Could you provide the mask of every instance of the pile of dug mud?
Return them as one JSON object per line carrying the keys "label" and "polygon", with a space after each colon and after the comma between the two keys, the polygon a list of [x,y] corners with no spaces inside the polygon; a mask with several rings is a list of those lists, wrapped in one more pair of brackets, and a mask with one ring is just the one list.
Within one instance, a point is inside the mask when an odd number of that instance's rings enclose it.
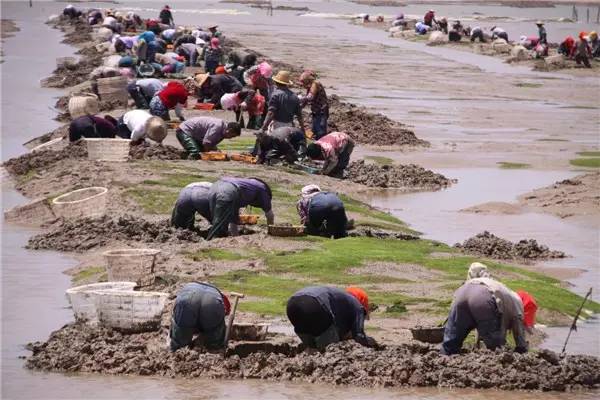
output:
{"label": "pile of dug mud", "polygon": [[129,156],[133,159],[156,160],[176,160],[183,159],[185,155],[184,151],[173,146],[167,145],[152,145],[146,142],[130,148]]}
{"label": "pile of dug mud", "polygon": [[386,239],[409,240],[416,240],[419,238],[417,236],[405,233],[365,227],[359,227],[347,233],[351,237],[371,237],[381,239]]}
{"label": "pile of dug mud", "polygon": [[468,239],[461,244],[458,243],[454,246],[465,252],[471,254],[499,259],[512,259],[539,260],[555,258],[562,258],[566,257],[564,252],[551,250],[546,246],[539,244],[533,239],[523,239],[516,243],[511,242],[494,235],[486,231]]}
{"label": "pile of dug mud", "polygon": [[347,170],[347,179],[370,187],[391,188],[408,188],[436,190],[448,187],[453,181],[442,175],[413,164],[403,165],[382,165],[371,163],[367,163],[363,160],[358,160],[350,164]]}
{"label": "pile of dug mud", "polygon": [[74,251],[79,252],[106,245],[112,241],[135,241],[151,243],[159,243],[198,242],[203,238],[194,231],[178,229],[171,227],[168,220],[157,222],[148,221],[142,218],[130,215],[124,215],[114,219],[108,216],[97,218],[86,218],[69,221],[63,221],[51,231],[34,236],[30,238],[27,247],[31,249],[49,249],[61,251]]}
{"label": "pile of dug mud", "polygon": [[600,387],[600,359],[592,356],[571,356],[561,359],[551,351],[522,354],[507,352],[482,350],[450,357],[440,355],[439,350],[432,346],[417,344],[390,346],[382,350],[369,349],[350,341],[329,345],[325,353],[309,354],[305,352],[289,355],[277,353],[254,352],[243,359],[234,354],[224,360],[221,354],[202,353],[194,349],[181,349],[174,353],[167,352],[164,345],[165,332],[126,335],[110,330],[72,324],[54,332],[46,343],[36,343],[29,346],[33,353],[27,360],[27,368],[48,371],[146,375],[235,379],[261,379],[277,381],[297,381],[366,387],[423,386],[490,388],[509,390],[551,390],[562,391]]}
{"label": "pile of dug mud", "polygon": [[33,170],[45,168],[61,160],[68,158],[87,158],[87,149],[86,144],[82,141],[73,143],[60,150],[41,150],[28,153],[22,155],[8,160],[3,165],[10,174],[19,176],[24,175]]}

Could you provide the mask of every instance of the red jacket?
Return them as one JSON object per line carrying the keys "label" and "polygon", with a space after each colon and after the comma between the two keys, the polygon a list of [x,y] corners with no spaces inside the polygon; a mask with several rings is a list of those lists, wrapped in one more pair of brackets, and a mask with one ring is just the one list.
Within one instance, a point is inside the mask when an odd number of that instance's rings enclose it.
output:
{"label": "red jacket", "polygon": [[178,103],[183,105],[187,102],[188,96],[188,91],[181,83],[172,81],[166,85],[164,89],[159,92],[158,95],[164,106],[169,109],[173,109]]}
{"label": "red jacket", "polygon": [[428,25],[433,21],[435,14],[432,12],[430,11],[426,13],[424,17],[424,23]]}

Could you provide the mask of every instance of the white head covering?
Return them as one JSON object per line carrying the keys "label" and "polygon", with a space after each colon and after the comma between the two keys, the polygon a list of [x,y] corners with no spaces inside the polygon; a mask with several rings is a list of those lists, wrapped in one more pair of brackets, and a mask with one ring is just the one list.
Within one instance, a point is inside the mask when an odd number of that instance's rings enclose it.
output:
{"label": "white head covering", "polygon": [[471,264],[468,272],[467,279],[484,278],[491,278],[491,276],[486,265],[483,264],[478,262],[475,262]]}
{"label": "white head covering", "polygon": [[212,184],[211,182],[194,182],[187,185],[186,188],[197,187],[203,187],[209,189],[211,188]]}
{"label": "white head covering", "polygon": [[320,187],[314,184],[310,184],[305,186],[301,189],[302,198],[303,197],[310,197],[315,194],[321,191]]}

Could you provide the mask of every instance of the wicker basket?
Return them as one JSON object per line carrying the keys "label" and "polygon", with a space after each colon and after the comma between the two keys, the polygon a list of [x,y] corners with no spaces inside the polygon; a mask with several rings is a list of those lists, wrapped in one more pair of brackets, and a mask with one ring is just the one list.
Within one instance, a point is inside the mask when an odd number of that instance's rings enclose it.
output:
{"label": "wicker basket", "polygon": [[25,205],[12,208],[4,212],[4,220],[7,222],[38,226],[56,220],[56,217],[51,208],[48,199],[44,198],[40,198],[32,201]]}
{"label": "wicker basket", "polygon": [[34,147],[29,151],[33,152],[43,150],[60,150],[68,146],[68,140],[64,140],[63,138],[57,138],[38,145]]}
{"label": "wicker basket", "polygon": [[245,225],[256,225],[260,216],[259,215],[243,214],[239,216],[239,220],[240,224]]}
{"label": "wicker basket", "polygon": [[52,202],[52,209],[57,217],[62,217],[68,219],[72,219],[88,217],[97,217],[105,215],[106,204],[106,200],[108,189],[104,187],[88,187],[90,188],[79,189],[62,195],[56,198]]}
{"label": "wicker basket", "polygon": [[232,340],[243,341],[262,341],[266,339],[268,333],[268,329],[271,324],[263,323],[256,324],[246,323],[235,323],[233,326],[231,337]]}
{"label": "wicker basket", "polygon": [[410,329],[411,332],[414,339],[422,342],[435,344],[443,341],[445,327],[416,327]]}
{"label": "wicker basket", "polygon": [[115,77],[101,78],[97,80],[98,93],[100,100],[105,101],[117,101],[127,105],[128,97],[128,93],[126,89],[127,83],[127,78],[122,76],[117,76]]}
{"label": "wicker basket", "polygon": [[256,164],[257,162],[257,158],[249,154],[246,154],[242,153],[240,154],[232,154],[229,156],[231,160],[236,161],[252,164]]}
{"label": "wicker basket", "polygon": [[107,263],[108,281],[134,281],[140,286],[146,286],[154,282],[154,269],[156,257],[160,252],[160,250],[150,249],[121,249],[117,250],[110,250],[103,253]]}
{"label": "wicker basket", "polygon": [[227,153],[215,151],[211,151],[213,152],[203,152],[199,155],[201,155],[201,159],[207,161],[227,161],[228,159]]}
{"label": "wicker basket", "polygon": [[96,297],[98,291],[117,290],[132,290],[137,285],[133,282],[110,282],[108,283],[97,283],[80,286],[68,289],[66,293],[68,300],[72,307],[75,319],[79,322],[83,322],[91,324],[98,324],[98,316],[96,308]]}
{"label": "wicker basket", "polygon": [[305,227],[301,225],[294,226],[284,225],[268,225],[268,234],[273,236],[290,237],[305,236]]}
{"label": "wicker basket", "polygon": [[96,308],[100,325],[111,328],[130,333],[159,330],[161,323],[162,315],[168,295],[167,293],[120,290],[114,290],[110,291],[101,291],[97,292],[96,301]]}
{"label": "wicker basket", "polygon": [[72,119],[74,119],[84,115],[91,114],[96,114],[99,112],[99,108],[98,97],[93,94],[85,94],[87,95],[74,96],[69,99],[68,108],[69,113]]}
{"label": "wicker basket", "polygon": [[130,140],[124,139],[96,138],[84,138],[87,145],[88,159],[93,160],[120,162],[128,161],[127,160],[129,156],[130,144]]}

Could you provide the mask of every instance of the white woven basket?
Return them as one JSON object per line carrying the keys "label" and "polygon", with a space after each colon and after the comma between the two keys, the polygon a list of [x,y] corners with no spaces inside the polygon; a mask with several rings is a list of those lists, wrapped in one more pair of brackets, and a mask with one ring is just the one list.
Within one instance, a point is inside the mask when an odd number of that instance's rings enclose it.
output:
{"label": "white woven basket", "polygon": [[51,208],[48,199],[44,198],[38,198],[25,205],[14,207],[4,212],[4,218],[6,222],[24,224],[37,226],[56,220],[56,217]]}
{"label": "white woven basket", "polygon": [[99,96],[102,101],[116,101],[125,102],[125,105],[128,100],[128,93],[126,89],[127,83],[127,78],[123,76],[114,76],[116,77],[101,78],[97,80],[97,88]]}
{"label": "white woven basket", "polygon": [[88,323],[93,325],[98,323],[98,317],[96,309],[96,297],[98,291],[113,290],[132,290],[136,286],[135,282],[111,282],[107,283],[98,283],[85,285],[71,288],[66,291],[66,295],[69,302],[71,304],[76,321]]}
{"label": "white woven basket", "polygon": [[168,295],[168,293],[119,290],[112,291],[101,291],[97,292],[96,305],[100,325],[120,330],[126,332],[136,332],[151,331],[159,329],[161,324],[162,315]]}
{"label": "white woven basket", "polygon": [[93,94],[85,94],[87,95],[74,96],[69,99],[68,108],[69,113],[72,119],[74,119],[84,115],[91,114],[96,114],[99,112],[99,108],[98,97]]}
{"label": "white woven basket", "polygon": [[107,263],[108,281],[135,281],[141,286],[145,286],[152,283],[154,279],[154,269],[156,256],[160,253],[160,250],[145,248],[140,249],[126,249],[110,250],[103,253]]}
{"label": "white woven basket", "polygon": [[69,219],[104,216],[106,207],[106,196],[108,189],[104,187],[88,187],[90,188],[79,189],[62,195],[56,198],[52,202],[52,208],[56,216]]}
{"label": "white woven basket", "polygon": [[130,145],[130,140],[126,139],[96,138],[84,138],[87,145],[88,159],[93,160],[119,162],[127,161],[129,155]]}

